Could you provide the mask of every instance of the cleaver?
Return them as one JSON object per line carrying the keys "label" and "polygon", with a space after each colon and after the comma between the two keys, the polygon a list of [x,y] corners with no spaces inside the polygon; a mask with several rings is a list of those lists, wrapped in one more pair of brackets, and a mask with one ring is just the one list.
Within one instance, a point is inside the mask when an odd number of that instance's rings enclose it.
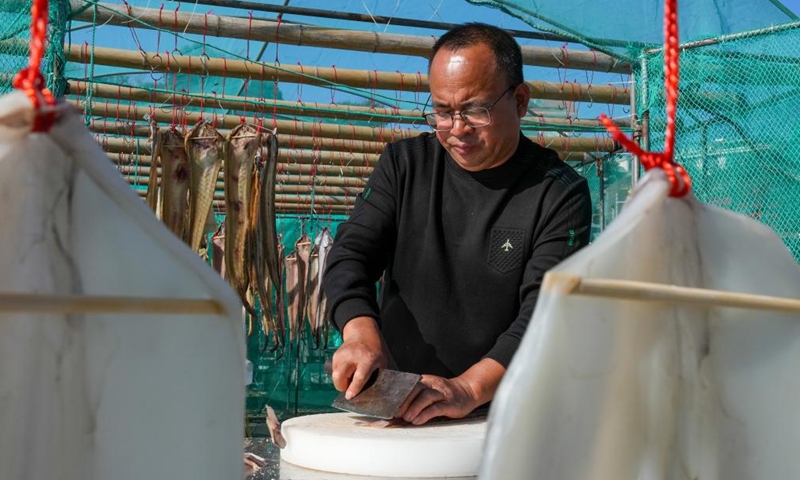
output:
{"label": "cleaver", "polygon": [[[359,394],[348,401],[345,397],[345,392],[341,392],[332,403],[332,407],[348,412],[387,420],[394,418],[401,406],[421,380],[421,375],[386,369],[377,369],[371,376]],[[324,367],[327,374],[332,374],[332,363],[330,359],[326,359]]]}

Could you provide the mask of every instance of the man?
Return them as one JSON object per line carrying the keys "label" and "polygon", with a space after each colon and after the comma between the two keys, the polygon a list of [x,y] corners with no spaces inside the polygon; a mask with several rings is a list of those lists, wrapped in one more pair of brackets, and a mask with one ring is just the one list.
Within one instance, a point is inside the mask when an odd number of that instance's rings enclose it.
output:
{"label": "man", "polygon": [[[343,343],[333,357],[333,383],[350,398],[359,392],[374,369],[388,367],[423,374],[422,385],[402,408],[402,419],[419,425],[437,416],[459,418],[491,400],[533,313],[544,272],[589,242],[591,207],[587,182],[549,150],[536,145],[520,133],[520,119],[525,115],[531,92],[523,80],[520,46],[504,31],[484,24],[468,24],[449,31],[436,42],[429,66],[432,111],[426,111],[426,119],[435,131],[387,146],[347,222],[340,224],[323,282],[333,322],[342,333]],[[374,285],[384,273],[379,305]]]}

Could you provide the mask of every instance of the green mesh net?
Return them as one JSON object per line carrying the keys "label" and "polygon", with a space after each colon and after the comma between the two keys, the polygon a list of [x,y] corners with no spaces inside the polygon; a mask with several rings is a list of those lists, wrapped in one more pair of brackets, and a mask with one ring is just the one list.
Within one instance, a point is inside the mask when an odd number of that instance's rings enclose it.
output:
{"label": "green mesh net", "polygon": [[[796,258],[800,259],[800,172],[800,147],[797,143],[799,127],[794,119],[800,102],[800,72],[797,68],[800,42],[800,24],[793,24],[783,28],[735,37],[683,50],[680,59],[681,72],[676,131],[676,161],[684,165],[692,176],[694,193],[700,200],[753,217],[776,231]],[[651,148],[657,150],[662,147],[666,119],[663,80],[663,51],[643,55],[637,76],[638,107],[639,113],[649,112]]]}
{"label": "green mesh net", "polygon": [[[0,4],[0,73],[0,94],[9,93],[13,88],[12,82],[14,74],[28,65],[31,19],[30,13],[32,4],[32,0],[2,0]],[[45,77],[48,86],[57,97],[63,95],[66,85],[63,76],[63,70],[65,63],[63,49],[66,27],[69,15],[69,2],[59,1],[50,1],[50,11],[48,27],[48,42],[41,66],[42,73]]]}

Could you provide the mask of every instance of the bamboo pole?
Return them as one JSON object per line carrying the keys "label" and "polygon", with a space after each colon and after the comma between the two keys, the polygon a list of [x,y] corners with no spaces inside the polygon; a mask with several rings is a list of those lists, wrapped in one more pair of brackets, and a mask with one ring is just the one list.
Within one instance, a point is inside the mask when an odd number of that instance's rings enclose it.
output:
{"label": "bamboo pole", "polygon": [[550,272],[544,277],[544,291],[555,291],[566,294],[574,294],[640,301],[666,302],[711,307],[726,307],[790,313],[800,313],[800,299],[795,299],[731,292],[625,280],[582,278],[576,275]]}
{"label": "bamboo pole", "polygon": [[[217,99],[208,96],[202,100],[208,105],[244,113],[244,115],[255,112],[264,117],[287,114],[301,116],[310,116],[324,118],[335,118],[339,120],[372,121],[379,123],[401,123],[427,127],[419,110],[405,110],[382,107],[364,107],[333,104],[314,104],[247,97],[230,96]],[[201,98],[184,93],[158,92],[145,89],[74,80],[69,83],[69,95],[80,97],[90,94],[94,98],[130,101],[164,105],[172,108],[191,105],[197,107],[201,103]],[[562,116],[533,115],[522,118],[522,125],[572,128],[579,127],[601,127],[602,123],[596,119],[567,119]],[[616,124],[621,127],[630,127],[630,119],[615,119]]]}
{"label": "bamboo pole", "polygon": [[[330,86],[336,84],[358,88],[418,92],[427,92],[429,88],[427,75],[395,72],[382,72],[366,70],[340,69],[311,66],[280,65],[275,64],[207,57],[177,55],[167,52],[162,54],[94,46],[91,58],[84,49],[73,46],[66,49],[66,56],[69,61],[88,64],[93,57],[94,64],[160,72],[165,72],[262,80],[273,80],[283,82]],[[584,84],[535,81],[525,81],[531,88],[532,98],[629,105],[629,95],[626,89],[608,85],[590,85]]]}
{"label": "bamboo pole", "polygon": [[[265,119],[265,125],[269,128],[276,124],[278,131],[278,135],[289,135],[353,140],[380,141],[392,141],[419,135],[422,131],[409,129],[389,129],[381,127],[369,127],[334,124],[323,124],[290,120],[277,120]],[[211,121],[214,117],[214,113],[207,113],[203,116],[198,112],[187,112],[183,110],[164,111],[158,108],[154,110],[138,105],[121,105],[108,102],[102,103],[93,101],[88,111],[92,116],[108,118],[114,116],[124,122],[134,120],[143,119],[145,114],[152,115],[158,123],[185,125],[195,125],[202,117]],[[241,123],[241,117],[234,115],[216,116],[215,127],[225,129],[232,129]],[[85,101],[67,100],[79,109],[84,110]]]}
{"label": "bamboo pole", "polygon": [[[279,148],[278,155],[279,162],[292,163],[319,164],[353,166],[374,166],[379,159],[380,155],[357,152],[337,152],[291,149]],[[140,140],[129,137],[130,139],[106,137],[98,139],[98,142],[106,152],[115,153],[134,153],[141,152],[151,154],[149,142],[145,139]]]}
{"label": "bamboo pole", "polygon": [[[355,204],[355,197],[345,196],[315,195],[313,198],[314,203],[321,206],[332,205],[351,206]],[[276,194],[275,199],[276,203],[291,203],[310,206],[312,202],[312,196],[301,194]],[[218,191],[214,196],[215,200],[224,201],[224,194]],[[137,193],[141,196],[145,196],[147,191],[137,190]]]}
{"label": "bamboo pole", "polygon": [[[311,185],[337,187],[347,187],[356,188],[357,193],[361,191],[366,184],[366,179],[355,177],[328,176],[320,175],[315,176],[301,175],[281,174],[276,176],[276,183],[283,185]],[[140,165],[119,165],[117,170],[131,181],[130,176],[147,179],[150,173],[150,166]],[[221,172],[218,176],[218,181],[223,181],[224,176]],[[156,171],[160,179],[162,169],[159,167]]]}
{"label": "bamboo pole", "polygon": [[0,312],[5,313],[70,314],[126,314],[149,315],[195,315],[208,314],[219,315],[224,314],[224,309],[218,301],[206,299],[168,298],[145,298],[114,296],[93,296],[89,295],[75,296],[67,296],[51,294],[31,293],[2,293],[0,297]]}
{"label": "bamboo pole", "polygon": [[[341,163],[360,166],[375,164],[380,157],[380,150],[375,153],[368,153],[361,151],[347,151],[343,149],[330,151],[319,149],[292,148],[292,143],[289,137],[286,142],[279,136],[280,145],[279,154],[279,161],[306,163]],[[546,136],[527,136],[534,142],[562,153],[573,152],[611,152],[621,149],[620,145],[610,137],[567,137],[550,135]],[[133,153],[140,152],[151,153],[149,141],[143,137],[111,137],[99,135],[95,138],[107,152],[116,152]],[[313,144],[313,141],[303,141],[304,144]],[[293,147],[299,147],[296,142]]]}
{"label": "bamboo pole", "polygon": [[[336,175],[344,177],[357,178],[365,178],[369,176],[374,169],[370,167],[344,166],[332,165],[320,165],[288,164],[283,162],[279,162],[277,168],[277,174],[300,175],[307,175],[315,173],[319,175]],[[151,160],[149,155],[126,155],[118,153],[107,153],[107,155],[112,162],[119,166],[123,166],[139,164],[145,166],[151,166]]]}
{"label": "bamboo pole", "polygon": [[[191,33],[209,36],[244,39],[302,46],[309,46],[368,52],[429,57],[435,39],[430,37],[313,27],[299,24],[288,24],[264,20],[246,19],[209,14],[201,15],[176,11],[164,14],[161,10],[128,6],[127,8],[112,4],[98,3],[96,19],[93,9],[82,9],[85,5],[84,0],[71,0],[72,19],[86,22],[140,28],[156,28],[172,32]],[[561,49],[551,47],[521,46],[524,65],[620,73],[630,73],[630,65],[600,52]]]}
{"label": "bamboo pole", "polygon": [[[348,197],[354,197],[362,193],[363,188],[351,188],[332,186],[305,184],[307,185],[294,184],[288,185],[280,183],[276,183],[273,190],[278,194],[297,194],[323,196]],[[136,180],[132,177],[126,177],[127,183],[145,186],[150,185],[149,178],[140,176]],[[218,180],[215,185],[215,191],[224,190],[224,181]],[[160,176],[157,184],[161,183]]]}
{"label": "bamboo pole", "polygon": [[[288,135],[282,135],[279,132],[278,137],[281,148],[347,152],[355,152],[380,154],[386,146],[385,142],[342,139]],[[92,119],[89,126],[90,130],[98,135],[122,135],[147,138],[149,134],[149,128],[143,121],[138,124],[126,121],[112,121]],[[219,134],[226,136],[230,133],[231,129],[218,129]],[[169,125],[163,123],[162,128]],[[264,127],[269,127],[269,122]]]}

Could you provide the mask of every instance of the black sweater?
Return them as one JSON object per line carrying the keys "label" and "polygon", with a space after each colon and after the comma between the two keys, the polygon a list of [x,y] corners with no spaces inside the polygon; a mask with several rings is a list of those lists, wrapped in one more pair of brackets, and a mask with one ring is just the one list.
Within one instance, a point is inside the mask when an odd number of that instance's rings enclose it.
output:
{"label": "black sweater", "polygon": [[[331,310],[331,318],[340,330],[352,317],[369,316],[376,318],[398,369],[447,377],[457,376],[486,356],[507,367],[532,316],[544,272],[589,242],[592,205],[586,180],[558,158],[554,151],[542,147],[522,136],[516,153],[501,166],[477,172],[464,171],[446,152],[433,134],[425,134],[387,146],[348,220],[340,225],[329,257],[323,283]],[[385,270],[379,304],[376,300],[375,284]]]}

